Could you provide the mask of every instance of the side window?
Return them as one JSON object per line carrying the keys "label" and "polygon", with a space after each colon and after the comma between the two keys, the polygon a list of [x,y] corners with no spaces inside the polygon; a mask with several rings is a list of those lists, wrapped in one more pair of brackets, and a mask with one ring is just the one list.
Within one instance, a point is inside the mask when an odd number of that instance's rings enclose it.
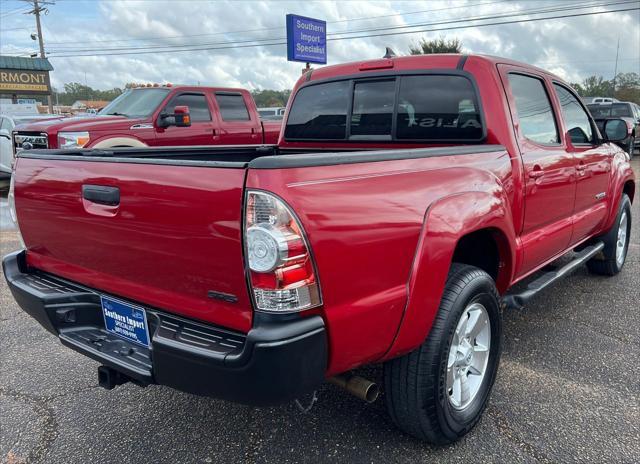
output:
{"label": "side window", "polygon": [[519,74],[509,74],[508,78],[515,101],[515,105],[522,133],[526,138],[538,143],[545,144],[556,144],[560,142],[551,104],[542,80],[532,77]]}
{"label": "side window", "polygon": [[215,98],[219,107],[222,119],[225,121],[249,121],[250,117],[243,96],[239,94],[238,95],[226,94],[216,94]]}
{"label": "side window", "polygon": [[188,106],[192,122],[212,121],[208,103],[204,94],[180,94],[172,99],[165,109],[166,113],[173,113],[176,106]]}
{"label": "side window", "polygon": [[391,131],[393,115],[395,92],[395,80],[388,80],[386,81],[380,81],[356,82],[354,86],[353,104],[353,108],[351,120],[351,139],[357,139],[361,137],[370,139],[374,136],[388,140],[391,140]]}
{"label": "side window", "polygon": [[589,117],[574,95],[564,87],[558,84],[554,84],[554,88],[559,99],[562,110],[562,116],[572,143],[578,144],[593,143],[593,133]]}

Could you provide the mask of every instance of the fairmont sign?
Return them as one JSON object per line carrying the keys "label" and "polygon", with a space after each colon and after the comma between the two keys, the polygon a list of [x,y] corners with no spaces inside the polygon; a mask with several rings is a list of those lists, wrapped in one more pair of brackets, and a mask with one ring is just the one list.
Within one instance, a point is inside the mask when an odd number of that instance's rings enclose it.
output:
{"label": "fairmont sign", "polygon": [[8,69],[0,69],[0,94],[51,94],[50,86],[49,71],[22,70]]}

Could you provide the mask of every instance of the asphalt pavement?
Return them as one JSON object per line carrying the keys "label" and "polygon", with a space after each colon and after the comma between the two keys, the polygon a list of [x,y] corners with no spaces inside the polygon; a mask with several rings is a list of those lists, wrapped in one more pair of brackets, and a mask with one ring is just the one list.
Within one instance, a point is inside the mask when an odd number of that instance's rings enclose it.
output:
{"label": "asphalt pavement", "polygon": [[[640,196],[636,194],[632,235],[627,262],[621,274],[612,278],[592,276],[585,267],[533,300],[525,310],[504,313],[505,342],[501,365],[487,411],[478,426],[460,442],[444,448],[433,448],[402,434],[390,423],[381,400],[369,405],[328,384],[319,390],[319,401],[309,413],[301,414],[293,404],[269,408],[254,408],[185,394],[160,386],[142,388],[128,384],[108,392],[97,386],[97,363],[64,347],[18,307],[9,293],[3,277],[0,281],[0,458],[2,462],[107,463],[347,462],[352,463],[501,462],[595,462],[638,463],[640,453],[640,219]],[[0,250],[3,255],[19,246],[15,231],[0,228]],[[381,379],[381,366],[373,366],[360,371],[367,377]],[[632,162],[640,174],[640,156]]]}

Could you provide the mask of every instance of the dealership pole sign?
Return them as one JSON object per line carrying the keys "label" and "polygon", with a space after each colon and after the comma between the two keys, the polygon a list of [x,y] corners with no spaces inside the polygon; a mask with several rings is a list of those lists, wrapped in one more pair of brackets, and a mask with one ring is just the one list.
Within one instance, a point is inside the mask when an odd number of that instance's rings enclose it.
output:
{"label": "dealership pole sign", "polygon": [[326,37],[326,22],[321,20],[291,14],[287,14],[286,18],[287,24],[287,57],[289,61],[294,61],[310,63],[327,64]]}
{"label": "dealership pole sign", "polygon": [[49,75],[48,71],[25,70],[7,69],[0,69],[0,93],[27,94],[51,94]]}

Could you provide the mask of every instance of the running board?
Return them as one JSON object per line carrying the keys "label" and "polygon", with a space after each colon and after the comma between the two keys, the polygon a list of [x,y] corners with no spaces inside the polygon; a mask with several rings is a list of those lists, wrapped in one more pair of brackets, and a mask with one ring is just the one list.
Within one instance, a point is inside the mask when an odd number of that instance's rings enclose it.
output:
{"label": "running board", "polygon": [[604,242],[598,242],[583,249],[577,253],[574,259],[559,269],[549,272],[544,273],[527,285],[526,289],[519,293],[509,293],[503,297],[503,301],[507,309],[522,309],[528,301],[544,289],[563,277],[567,276],[596,255],[604,248]]}

